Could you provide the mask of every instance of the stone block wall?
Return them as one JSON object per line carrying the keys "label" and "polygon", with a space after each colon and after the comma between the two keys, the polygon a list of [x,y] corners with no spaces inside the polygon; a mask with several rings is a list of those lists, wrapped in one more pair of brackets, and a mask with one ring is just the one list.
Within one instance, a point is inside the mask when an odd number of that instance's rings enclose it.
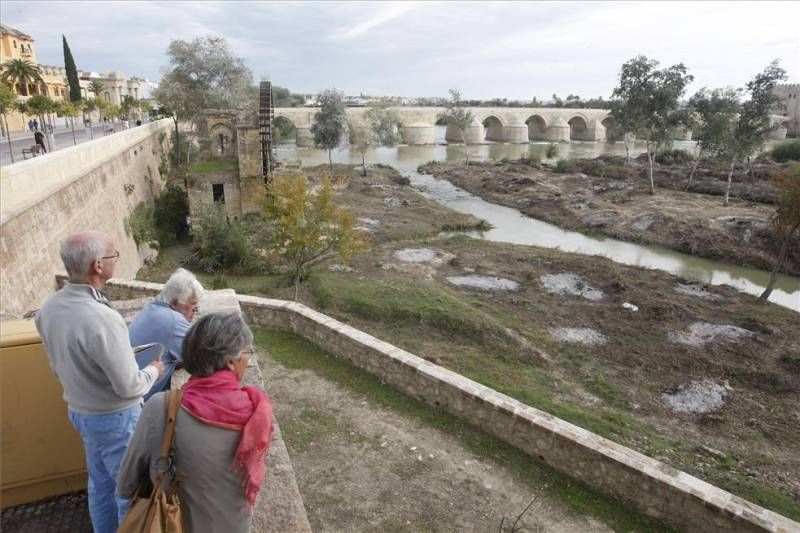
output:
{"label": "stone block wall", "polygon": [[87,229],[104,230],[112,236],[121,255],[115,271],[121,277],[134,277],[148,255],[145,248],[140,249],[126,231],[126,220],[139,202],[151,203],[165,183],[158,171],[162,153],[169,148],[169,135],[171,120],[165,119],[29,160],[3,167],[0,176],[0,200],[2,204],[0,227],[0,296],[0,316],[14,318],[39,307],[46,295],[54,289],[54,275],[64,271],[58,251],[60,241],[72,232]]}
{"label": "stone block wall", "polygon": [[241,201],[241,192],[237,170],[229,170],[190,175],[188,182],[188,193],[190,213],[194,214],[198,210],[213,204],[213,186],[217,184],[223,186],[225,211],[230,218],[238,217],[242,214]]}
{"label": "stone block wall", "polygon": [[781,532],[800,531],[800,524],[729,493],[690,475],[504,395],[297,303],[240,295],[239,301],[248,323],[269,328],[290,330],[374,375],[391,386],[434,407],[459,417],[565,473],[605,493],[629,503],[643,513],[682,530],[696,532],[723,531],[760,531]]}
{"label": "stone block wall", "polygon": [[[491,389],[376,338],[298,303],[238,294],[239,304],[247,322],[252,325],[294,332],[381,379],[385,383],[438,409],[443,409],[566,474],[631,505],[643,513],[681,530],[700,533],[719,531],[788,533],[800,530],[800,524],[745,500],[701,480]],[[157,290],[158,285],[139,282],[114,281],[114,290],[127,297]]]}
{"label": "stone block wall", "polygon": [[261,144],[258,127],[254,126],[239,126],[237,129],[237,135],[239,167],[239,173],[240,177],[262,176],[261,161]]}

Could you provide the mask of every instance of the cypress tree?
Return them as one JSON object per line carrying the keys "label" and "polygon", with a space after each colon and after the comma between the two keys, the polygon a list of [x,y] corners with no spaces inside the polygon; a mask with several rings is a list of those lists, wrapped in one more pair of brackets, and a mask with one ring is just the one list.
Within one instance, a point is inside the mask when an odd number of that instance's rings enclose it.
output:
{"label": "cypress tree", "polygon": [[81,100],[81,92],[77,70],[71,51],[64,35],[62,34],[64,58],[66,74],[69,86],[69,98],[71,102],[75,102]]}

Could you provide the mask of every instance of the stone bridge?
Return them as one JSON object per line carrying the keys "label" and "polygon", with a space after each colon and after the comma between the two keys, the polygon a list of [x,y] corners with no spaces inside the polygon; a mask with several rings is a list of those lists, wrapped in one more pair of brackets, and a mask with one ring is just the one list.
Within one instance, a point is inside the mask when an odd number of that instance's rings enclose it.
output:
{"label": "stone bridge", "polygon": [[[587,141],[601,141],[606,139],[606,130],[613,125],[609,110],[598,109],[538,108],[475,107],[469,108],[475,118],[464,133],[465,141],[470,144],[486,142],[526,143],[532,141],[568,142],[572,140]],[[445,109],[441,107],[392,107],[400,119],[398,125],[404,144],[435,144],[435,125],[445,125],[438,117]],[[275,108],[275,121],[287,120],[297,129],[297,146],[313,146],[310,130],[317,108]],[[448,141],[463,142],[459,131],[448,127],[445,137]],[[348,118],[358,119],[364,115],[368,108],[347,108]]]}

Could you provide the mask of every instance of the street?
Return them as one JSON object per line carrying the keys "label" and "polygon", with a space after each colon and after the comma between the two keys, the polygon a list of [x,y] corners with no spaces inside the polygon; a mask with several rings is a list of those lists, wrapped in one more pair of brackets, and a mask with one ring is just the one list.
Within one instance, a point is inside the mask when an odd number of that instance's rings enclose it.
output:
{"label": "street", "polygon": [[[89,129],[82,126],[76,126],[74,141],[71,129],[57,129],[54,134],[54,141],[55,145],[53,151],[62,149],[91,140],[99,138],[104,136],[106,131],[112,128],[112,124],[105,124],[92,126],[92,134],[90,135]],[[11,145],[14,156],[14,162],[19,162],[23,160],[22,150],[31,148],[35,143],[33,134],[29,132],[11,132]],[[3,136],[0,140],[0,166],[11,164],[11,158],[9,152],[9,145],[7,137]],[[115,132],[123,131],[123,126],[121,121],[113,125]],[[45,138],[45,145],[48,146],[48,142]],[[32,157],[28,154],[28,158]]]}

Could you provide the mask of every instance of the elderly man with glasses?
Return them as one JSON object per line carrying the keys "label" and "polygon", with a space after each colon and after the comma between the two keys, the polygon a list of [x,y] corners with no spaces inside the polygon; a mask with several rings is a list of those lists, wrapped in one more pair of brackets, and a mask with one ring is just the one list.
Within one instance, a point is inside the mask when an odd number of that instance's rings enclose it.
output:
{"label": "elderly man with glasses", "polygon": [[136,315],[129,328],[130,343],[134,346],[156,343],[163,345],[165,349],[163,360],[165,368],[163,376],[144,397],[145,401],[155,393],[169,389],[171,377],[177,366],[183,362],[182,345],[185,336],[198,309],[198,303],[203,293],[203,287],[192,273],[180,267],[172,274],[159,295]]}
{"label": "elderly man with glasses", "polygon": [[89,507],[93,528],[96,533],[115,532],[128,508],[128,500],[115,499],[116,481],[121,462],[141,412],[143,396],[164,372],[159,359],[141,370],[136,363],[124,319],[110,307],[107,299],[100,291],[112,276],[120,255],[109,235],[98,231],[86,231],[71,235],[61,242],[60,253],[70,281],[59,291],[48,297],[36,317],[35,322],[47,352],[51,368],[63,387],[63,397],[67,404],[69,419],[83,440],[89,477],[88,485]]}

